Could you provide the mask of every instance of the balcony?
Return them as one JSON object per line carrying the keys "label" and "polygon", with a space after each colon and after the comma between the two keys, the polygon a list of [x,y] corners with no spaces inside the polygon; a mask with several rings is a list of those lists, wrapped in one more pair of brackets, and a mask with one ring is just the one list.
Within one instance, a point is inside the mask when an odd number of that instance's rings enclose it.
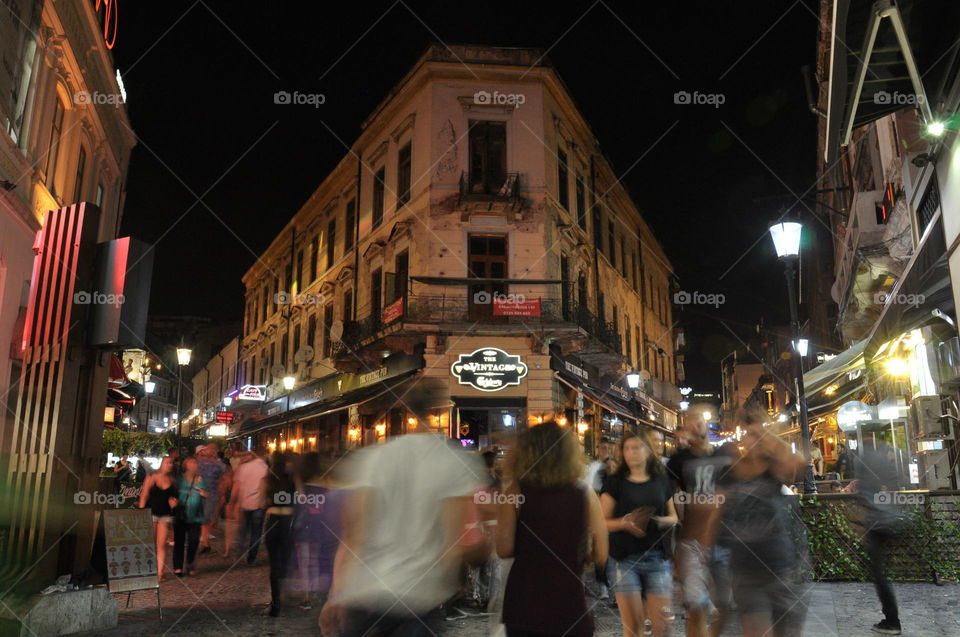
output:
{"label": "balcony", "polygon": [[479,213],[516,213],[521,210],[523,201],[520,195],[520,173],[507,173],[491,177],[464,172],[460,177],[458,207],[463,211],[464,215]]}
{"label": "balcony", "polygon": [[522,302],[477,302],[477,296],[464,293],[445,295],[408,295],[388,305],[378,313],[345,324],[341,339],[334,348],[334,358],[348,362],[369,353],[373,356],[382,356],[383,350],[401,347],[404,340],[418,340],[428,333],[469,331],[478,334],[502,335],[509,334],[534,335],[563,343],[568,351],[595,360],[589,361],[599,365],[620,361],[622,338],[612,324],[601,320],[585,307],[570,299],[550,297],[525,297]]}

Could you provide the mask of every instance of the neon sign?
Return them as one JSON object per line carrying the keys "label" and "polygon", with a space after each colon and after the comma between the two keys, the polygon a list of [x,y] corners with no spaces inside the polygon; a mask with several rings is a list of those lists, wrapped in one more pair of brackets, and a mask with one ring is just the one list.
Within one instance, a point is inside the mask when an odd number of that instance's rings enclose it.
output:
{"label": "neon sign", "polygon": [[456,376],[460,384],[469,385],[482,391],[497,391],[512,385],[519,385],[522,378],[526,376],[528,369],[518,355],[511,355],[497,348],[488,347],[476,350],[469,355],[461,354],[456,362],[451,365],[451,373]]}
{"label": "neon sign", "polygon": [[116,40],[118,28],[118,0],[95,0],[95,11],[99,12],[102,4],[104,8],[103,21],[103,33],[105,44],[108,49],[112,49]]}

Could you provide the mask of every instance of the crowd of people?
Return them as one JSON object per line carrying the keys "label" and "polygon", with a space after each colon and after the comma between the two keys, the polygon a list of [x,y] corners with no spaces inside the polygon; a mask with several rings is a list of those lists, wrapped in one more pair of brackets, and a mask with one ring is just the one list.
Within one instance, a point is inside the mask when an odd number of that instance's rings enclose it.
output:
{"label": "crowd of people", "polygon": [[[651,432],[626,432],[615,451],[586,470],[582,444],[573,429],[549,420],[481,453],[467,452],[453,441],[426,432],[405,435],[342,455],[271,453],[201,446],[185,459],[172,452],[144,482],[139,505],[152,511],[162,580],[165,576],[171,531],[175,577],[195,574],[197,555],[210,552],[210,537],[222,522],[226,534],[224,556],[253,566],[263,543],[269,558],[270,615],[320,607],[320,632],[328,637],[433,635],[433,623],[476,615],[487,616],[491,634],[509,637],[592,636],[594,609],[601,604],[616,604],[626,637],[666,635],[676,614],[674,588],[678,587],[688,637],[717,637],[734,613],[745,636],[797,637],[802,633],[810,588],[805,529],[789,486],[805,472],[806,464],[789,446],[746,415],[742,440],[715,448],[703,423],[688,425],[677,433],[678,452],[666,460]],[[883,589],[884,611],[896,610],[892,590]],[[878,631],[899,635],[899,624],[883,620]]]}

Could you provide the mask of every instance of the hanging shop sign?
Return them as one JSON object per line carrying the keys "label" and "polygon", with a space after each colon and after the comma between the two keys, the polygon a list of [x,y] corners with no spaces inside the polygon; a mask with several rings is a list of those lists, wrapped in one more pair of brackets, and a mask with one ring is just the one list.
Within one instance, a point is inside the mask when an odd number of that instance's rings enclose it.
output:
{"label": "hanging shop sign", "polygon": [[227,436],[229,432],[227,424],[214,424],[209,426],[207,432],[209,437],[223,437]]}
{"label": "hanging shop sign", "polygon": [[401,317],[403,313],[403,300],[405,299],[401,296],[400,298],[384,307],[382,313],[381,319],[384,324],[389,324]]}
{"label": "hanging shop sign", "polygon": [[234,412],[226,411],[217,411],[215,419],[216,423],[228,425],[236,424],[238,421],[238,414]]}
{"label": "hanging shop sign", "polygon": [[258,401],[264,401],[266,397],[266,385],[243,385],[241,388],[236,398],[239,400]]}
{"label": "hanging shop sign", "polygon": [[493,300],[493,316],[508,316],[539,317],[541,314],[541,306],[539,298],[527,300],[515,300],[512,295],[506,296],[494,295]]}
{"label": "hanging shop sign", "polygon": [[526,376],[528,369],[526,364],[522,362],[519,355],[511,355],[497,348],[481,348],[469,354],[461,354],[457,360],[451,366],[451,372],[458,380],[459,384],[468,385],[482,391],[497,391],[513,385],[519,385],[522,378]]}

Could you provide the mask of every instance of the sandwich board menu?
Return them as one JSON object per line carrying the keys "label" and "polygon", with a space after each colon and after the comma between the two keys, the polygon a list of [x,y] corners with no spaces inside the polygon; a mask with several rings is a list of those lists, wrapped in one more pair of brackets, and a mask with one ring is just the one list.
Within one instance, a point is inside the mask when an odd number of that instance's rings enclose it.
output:
{"label": "sandwich board menu", "polygon": [[110,593],[159,588],[158,573],[156,559],[156,545],[150,509],[105,509],[103,512],[108,582]]}

